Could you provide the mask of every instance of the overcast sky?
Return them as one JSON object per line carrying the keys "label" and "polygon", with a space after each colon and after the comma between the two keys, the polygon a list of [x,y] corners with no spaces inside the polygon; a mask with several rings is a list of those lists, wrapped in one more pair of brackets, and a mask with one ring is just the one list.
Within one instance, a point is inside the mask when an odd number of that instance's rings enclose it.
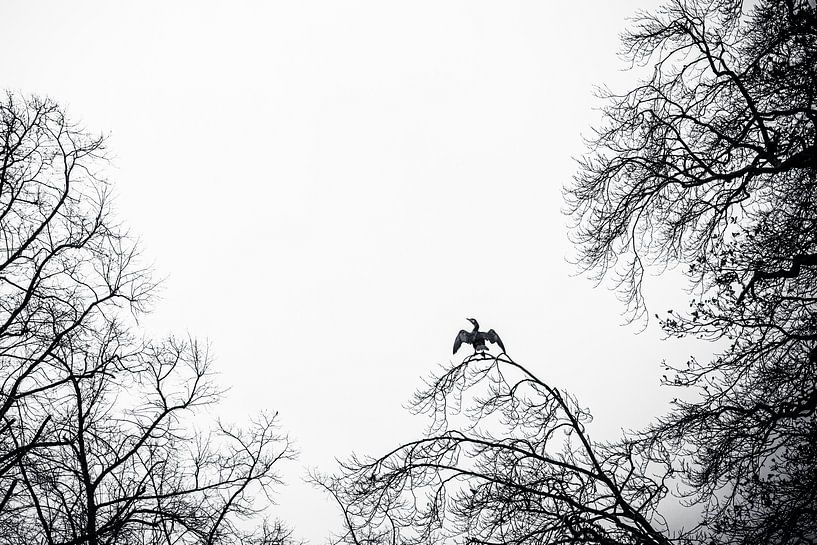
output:
{"label": "overcast sky", "polygon": [[[450,358],[454,336],[471,315],[500,333],[510,355],[553,384],[569,389],[597,416],[592,432],[598,438],[645,423],[673,394],[659,389],[660,360],[685,358],[689,348],[662,341],[653,323],[642,335],[636,327],[622,327],[621,305],[610,291],[596,287],[565,260],[571,255],[561,193],[583,151],[581,139],[597,118],[594,84],[623,89],[633,77],[615,55],[626,18],[653,2],[442,1],[136,2],[4,2],[0,3],[2,88],[53,97],[91,131],[108,133],[118,216],[140,237],[145,256],[165,280],[160,303],[145,326],[157,334],[191,334],[211,342],[223,383],[232,387],[220,415],[237,421],[260,409],[276,411],[301,451],[299,463],[289,468],[276,513],[294,525],[297,535],[319,544],[340,521],[331,503],[299,481],[308,466],[331,472],[335,459],[353,451],[376,454],[417,433],[426,422],[401,408],[423,376]],[[664,311],[668,301],[686,301],[665,288],[653,290],[651,311]]]}

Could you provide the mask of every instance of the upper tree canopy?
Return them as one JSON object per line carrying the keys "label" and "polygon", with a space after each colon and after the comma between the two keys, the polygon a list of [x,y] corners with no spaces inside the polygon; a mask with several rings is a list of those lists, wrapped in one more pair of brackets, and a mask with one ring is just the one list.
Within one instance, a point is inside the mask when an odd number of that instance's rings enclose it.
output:
{"label": "upper tree canopy", "polygon": [[[607,93],[604,120],[590,142],[591,149],[567,195],[577,224],[574,233],[585,266],[600,273],[615,269],[634,312],[643,310],[640,285],[645,263],[688,264],[690,276],[708,288],[725,272],[736,273],[731,279],[745,287],[756,277],[777,273],[814,253],[813,194],[817,152],[815,145],[817,62],[815,11],[806,1],[761,1],[750,9],[738,0],[709,1],[673,1],[654,13],[641,14],[623,39],[627,59],[652,68],[652,76],[624,94]],[[737,253],[735,264],[722,261],[729,249]]]}
{"label": "upper tree canopy", "polygon": [[613,271],[634,316],[645,310],[640,281],[647,265],[682,265],[695,290],[691,306],[660,321],[668,335],[726,340],[729,347],[709,363],[690,361],[675,368],[672,385],[699,388],[700,401],[677,404],[672,412],[643,433],[638,447],[647,460],[655,457],[655,444],[675,454],[684,495],[706,507],[700,534],[721,542],[810,542],[817,533],[817,466],[815,409],[817,405],[817,161],[817,12],[807,0],[767,0],[751,4],[730,0],[671,2],[655,13],[641,15],[623,40],[628,59],[652,68],[651,77],[623,95],[608,94],[604,120],[590,144],[591,150],[568,193],[576,223],[574,232],[584,266],[600,275]]}

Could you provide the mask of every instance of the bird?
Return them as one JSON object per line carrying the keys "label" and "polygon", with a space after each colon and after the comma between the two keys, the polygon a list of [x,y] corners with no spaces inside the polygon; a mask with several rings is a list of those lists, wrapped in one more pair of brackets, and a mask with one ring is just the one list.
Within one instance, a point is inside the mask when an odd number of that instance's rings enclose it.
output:
{"label": "bird", "polygon": [[475,352],[484,352],[488,350],[486,346],[486,341],[497,344],[502,350],[504,354],[505,348],[498,334],[492,329],[486,332],[479,331],[479,324],[476,319],[470,318],[466,318],[473,326],[473,330],[469,332],[465,330],[460,330],[455,339],[453,349],[455,355],[463,343],[470,344],[474,347]]}

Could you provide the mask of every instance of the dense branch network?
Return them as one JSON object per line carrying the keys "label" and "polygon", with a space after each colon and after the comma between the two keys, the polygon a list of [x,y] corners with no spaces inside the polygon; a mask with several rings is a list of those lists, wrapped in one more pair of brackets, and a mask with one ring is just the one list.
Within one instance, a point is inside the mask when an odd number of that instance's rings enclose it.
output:
{"label": "dense branch network", "polygon": [[682,265],[696,294],[688,309],[679,309],[659,320],[668,336],[717,340],[724,349],[708,363],[692,359],[679,365],[668,365],[668,385],[698,391],[698,400],[678,401],[672,411],[643,432],[640,453],[648,459],[656,444],[683,463],[681,495],[702,507],[701,539],[727,543],[810,543],[817,534],[817,453],[813,446],[817,437],[817,165],[817,12],[809,2],[767,0],[748,7],[736,0],[710,2],[674,1],[655,13],[643,14],[623,41],[630,61],[652,67],[652,76],[625,95],[608,94],[605,123],[590,142],[591,151],[568,193],[577,226],[574,231],[583,265],[603,276],[614,271],[634,317],[646,310],[640,290],[645,267]]}
{"label": "dense branch network", "polygon": [[97,172],[104,160],[104,141],[69,121],[53,101],[7,94],[0,104],[0,537],[2,543],[59,545],[225,543],[282,543],[289,534],[278,522],[251,525],[248,520],[262,514],[264,505],[255,499],[278,484],[277,466],[293,456],[293,449],[272,416],[261,416],[242,429],[224,424],[192,431],[196,411],[219,400],[220,392],[211,379],[211,359],[195,340],[139,340],[134,318],[149,309],[155,286],[149,271],[139,265],[138,250],[114,220],[110,211],[108,185]]}
{"label": "dense branch network", "polygon": [[344,510],[347,532],[340,538],[347,543],[417,543],[442,542],[448,538],[486,544],[561,543],[667,543],[665,522],[656,511],[665,494],[672,469],[668,463],[646,466],[626,448],[592,441],[586,427],[591,417],[572,396],[546,383],[504,354],[496,357],[481,353],[467,358],[463,363],[447,367],[416,394],[411,407],[417,412],[429,415],[433,421],[424,437],[406,443],[377,458],[353,458],[344,464],[342,473],[335,476],[316,476],[316,480],[332,493]]}

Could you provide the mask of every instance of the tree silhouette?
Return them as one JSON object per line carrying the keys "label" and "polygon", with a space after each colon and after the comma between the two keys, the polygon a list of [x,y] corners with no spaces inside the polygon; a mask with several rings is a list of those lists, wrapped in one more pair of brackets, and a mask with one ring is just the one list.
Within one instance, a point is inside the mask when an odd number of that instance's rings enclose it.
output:
{"label": "tree silhouette", "polygon": [[[741,1],[725,0],[713,2],[672,2],[654,14],[641,14],[624,38],[625,54],[633,64],[650,65],[653,75],[626,94],[603,93],[607,103],[603,123],[589,143],[591,150],[567,195],[577,223],[573,232],[585,267],[601,275],[616,271],[622,294],[635,314],[644,310],[640,289],[645,263],[689,266],[690,276],[704,292],[726,273],[736,274],[735,283],[754,284],[768,275],[775,278],[794,265],[794,259],[809,261],[808,240],[798,240],[809,232],[807,209],[817,160],[814,137],[815,109],[815,12],[806,2],[762,1],[746,15]],[[736,263],[729,263],[728,244],[736,236],[741,239]],[[779,241],[772,233],[787,237]]]}
{"label": "tree silhouette", "polygon": [[815,139],[817,76],[817,12],[807,1],[762,1],[745,14],[741,1],[673,2],[655,14],[643,15],[623,41],[633,62],[653,62],[652,77],[624,96],[609,95],[604,124],[591,143],[593,153],[586,159],[569,194],[577,222],[576,235],[584,265],[600,274],[618,272],[623,294],[636,315],[645,308],[639,291],[645,264],[683,265],[696,295],[688,309],[679,309],[660,320],[668,336],[704,338],[728,343],[726,348],[710,362],[691,361],[670,368],[668,384],[698,391],[697,401],[677,402],[673,411],[643,432],[640,454],[649,460],[656,444],[683,462],[681,494],[704,508],[700,529],[702,538],[728,543],[806,543],[817,537],[817,465],[815,409],[817,405],[817,268],[817,143]]}
{"label": "tree silhouette", "polygon": [[197,410],[218,400],[221,393],[212,380],[208,355],[195,341],[138,339],[135,318],[148,310],[155,285],[148,270],[138,265],[138,250],[111,216],[107,184],[96,172],[104,158],[104,141],[67,120],[62,110],[51,101],[8,94],[0,105],[0,376],[0,541],[11,544],[222,543],[281,543],[288,532],[277,522],[254,528],[242,521],[258,512],[253,497],[277,484],[276,463],[294,456],[288,440],[278,430],[273,416],[262,416],[243,429],[220,424],[211,430],[195,415]]}
{"label": "tree silhouette", "polygon": [[[762,0],[747,6],[737,0],[673,0],[652,13],[640,13],[623,39],[625,59],[644,68],[649,76],[624,95],[603,91],[607,106],[577,175],[566,194],[575,223],[573,231],[581,265],[598,279],[612,276],[633,320],[646,316],[642,285],[646,268],[683,267],[695,296],[687,309],[675,309],[659,320],[667,335],[713,340],[726,347],[709,362],[690,361],[668,366],[666,385],[683,389],[687,395],[646,428],[607,445],[592,442],[584,429],[589,416],[571,397],[540,380],[504,356],[448,368],[415,398],[415,408],[431,412],[437,418],[427,434],[378,458],[352,458],[337,476],[317,476],[343,507],[347,530],[342,539],[356,543],[433,541],[454,536],[475,543],[813,543],[817,536],[817,157],[817,12],[806,0]],[[683,532],[673,531],[660,514],[678,501],[700,516],[697,524]],[[449,416],[461,408],[467,419],[460,427],[449,427]]]}
{"label": "tree silhouette", "polygon": [[668,462],[650,474],[629,448],[592,441],[586,429],[591,416],[572,395],[548,384],[505,355],[494,356],[481,352],[465,359],[462,363],[445,367],[413,397],[412,410],[432,416],[426,436],[405,443],[378,458],[353,458],[343,464],[339,475],[313,475],[313,479],[333,495],[344,511],[346,531],[339,540],[356,545],[382,543],[429,543],[461,538],[470,543],[501,544],[546,543],[637,543],[668,544],[666,523],[657,510],[668,491],[666,482],[673,472]]}

